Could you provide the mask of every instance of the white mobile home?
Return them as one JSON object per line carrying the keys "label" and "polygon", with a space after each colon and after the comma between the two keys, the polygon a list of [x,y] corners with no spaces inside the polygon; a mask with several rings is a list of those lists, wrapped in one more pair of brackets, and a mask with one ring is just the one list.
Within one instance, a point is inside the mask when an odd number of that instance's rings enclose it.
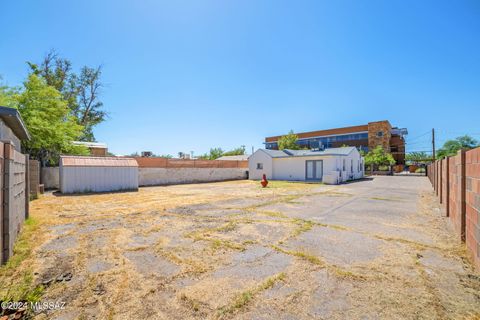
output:
{"label": "white mobile home", "polygon": [[249,178],[253,180],[261,179],[264,173],[269,180],[311,181],[323,182],[327,184],[338,184],[343,182],[362,178],[364,175],[364,161],[357,149],[354,147],[344,147],[340,148],[333,148],[322,150],[278,150],[260,149],[250,156],[249,161]]}

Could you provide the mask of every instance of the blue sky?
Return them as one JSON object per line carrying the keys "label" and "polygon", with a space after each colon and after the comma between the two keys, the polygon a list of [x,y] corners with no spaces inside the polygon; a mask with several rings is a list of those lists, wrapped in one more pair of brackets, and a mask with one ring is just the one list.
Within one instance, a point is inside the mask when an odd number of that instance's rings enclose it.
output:
{"label": "blue sky", "polygon": [[281,1],[244,0],[240,1],[187,1],[129,0],[101,1],[3,0],[0,5],[0,74],[8,85],[19,85],[28,73],[26,61],[39,61],[51,48],[72,61],[75,67],[104,65],[102,100],[111,117],[94,131],[98,141],[107,142],[111,151],[120,155],[147,149],[161,154],[194,151],[196,155],[216,146],[228,149],[241,145],[261,147],[265,136],[281,134],[291,129],[298,132],[361,124],[371,121],[389,119],[393,125],[409,128],[408,150],[429,150],[430,144],[429,129],[436,127],[439,143],[462,134],[470,134],[480,140],[480,1],[404,1]]}

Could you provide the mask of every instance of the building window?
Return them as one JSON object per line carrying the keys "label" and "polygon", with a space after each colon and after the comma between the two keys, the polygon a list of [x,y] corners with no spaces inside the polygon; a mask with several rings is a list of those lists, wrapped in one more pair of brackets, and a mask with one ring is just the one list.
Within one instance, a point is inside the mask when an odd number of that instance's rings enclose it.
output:
{"label": "building window", "polygon": [[345,171],[346,169],[346,161],[347,160],[343,159],[343,170],[341,171]]}
{"label": "building window", "polygon": [[257,163],[257,170],[262,170],[263,168],[263,163]]}
{"label": "building window", "polygon": [[384,134],[383,131],[378,131],[377,133],[377,137],[383,137]]}
{"label": "building window", "polygon": [[353,173],[353,159],[351,159],[351,173]]}

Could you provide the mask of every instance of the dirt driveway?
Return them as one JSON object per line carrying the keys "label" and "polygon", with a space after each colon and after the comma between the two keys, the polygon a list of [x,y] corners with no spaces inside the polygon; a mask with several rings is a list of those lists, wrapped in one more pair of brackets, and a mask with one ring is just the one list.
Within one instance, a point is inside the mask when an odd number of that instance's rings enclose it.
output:
{"label": "dirt driveway", "polygon": [[472,270],[463,247],[450,229],[434,200],[426,177],[379,177],[374,179],[338,186],[277,182],[264,189],[249,181],[143,188],[139,192],[75,196],[45,196],[30,205],[36,227],[27,230],[22,243],[32,245],[14,271],[0,273],[1,294],[14,295],[16,290],[36,291],[41,301],[65,301],[66,309],[36,314],[38,319],[214,319],[218,318],[253,319],[454,319],[478,316],[480,308],[480,276]]}

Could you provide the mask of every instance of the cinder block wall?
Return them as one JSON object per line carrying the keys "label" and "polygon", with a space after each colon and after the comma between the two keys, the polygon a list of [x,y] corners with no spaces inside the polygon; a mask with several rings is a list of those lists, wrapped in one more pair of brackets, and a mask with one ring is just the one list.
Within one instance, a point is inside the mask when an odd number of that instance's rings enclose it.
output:
{"label": "cinder block wall", "polygon": [[464,213],[462,209],[462,206],[464,202],[464,197],[462,189],[462,186],[464,182],[464,177],[462,176],[463,168],[464,154],[462,153],[450,159],[452,160],[453,167],[448,169],[453,170],[451,174],[449,173],[452,180],[449,186],[450,192],[450,199],[448,204],[450,208],[449,215],[450,221],[451,221],[456,232],[459,236],[461,240],[464,240],[465,232],[464,217]]}
{"label": "cinder block wall", "polygon": [[139,186],[165,185],[174,184],[179,184],[221,181],[236,180],[247,179],[247,169],[243,168],[139,168]]}
{"label": "cinder block wall", "polygon": [[59,184],[59,167],[45,167],[41,169],[41,180],[44,185],[45,189],[57,189],[60,187]]}
{"label": "cinder block wall", "polygon": [[40,170],[39,161],[30,159],[29,162],[29,179],[30,191],[30,195],[34,198],[38,197],[40,180]]}
{"label": "cinder block wall", "polygon": [[467,249],[471,252],[478,266],[480,267],[480,147],[466,152],[466,200],[465,207],[466,205],[465,224],[465,236]]}
{"label": "cinder block wall", "polygon": [[28,188],[29,184],[28,165],[27,157],[14,149],[13,145],[8,143],[0,143],[1,150],[0,155],[3,159],[1,166],[1,181],[2,189],[1,196],[3,203],[0,210],[1,216],[0,227],[0,263],[5,263],[13,254],[14,243],[23,225],[24,220],[28,217],[28,203],[29,199]]}
{"label": "cinder block wall", "polygon": [[466,247],[478,269],[480,269],[480,148],[467,151],[459,151],[458,155],[446,159],[440,160],[428,166],[429,178],[434,188],[435,193],[439,198],[445,213],[451,222],[456,233],[461,240],[465,242]]}
{"label": "cinder block wall", "polygon": [[233,161],[211,160],[186,160],[159,158],[153,158],[137,157],[136,160],[139,166],[139,186],[162,185],[207,182],[247,179],[248,164],[248,161]]}

